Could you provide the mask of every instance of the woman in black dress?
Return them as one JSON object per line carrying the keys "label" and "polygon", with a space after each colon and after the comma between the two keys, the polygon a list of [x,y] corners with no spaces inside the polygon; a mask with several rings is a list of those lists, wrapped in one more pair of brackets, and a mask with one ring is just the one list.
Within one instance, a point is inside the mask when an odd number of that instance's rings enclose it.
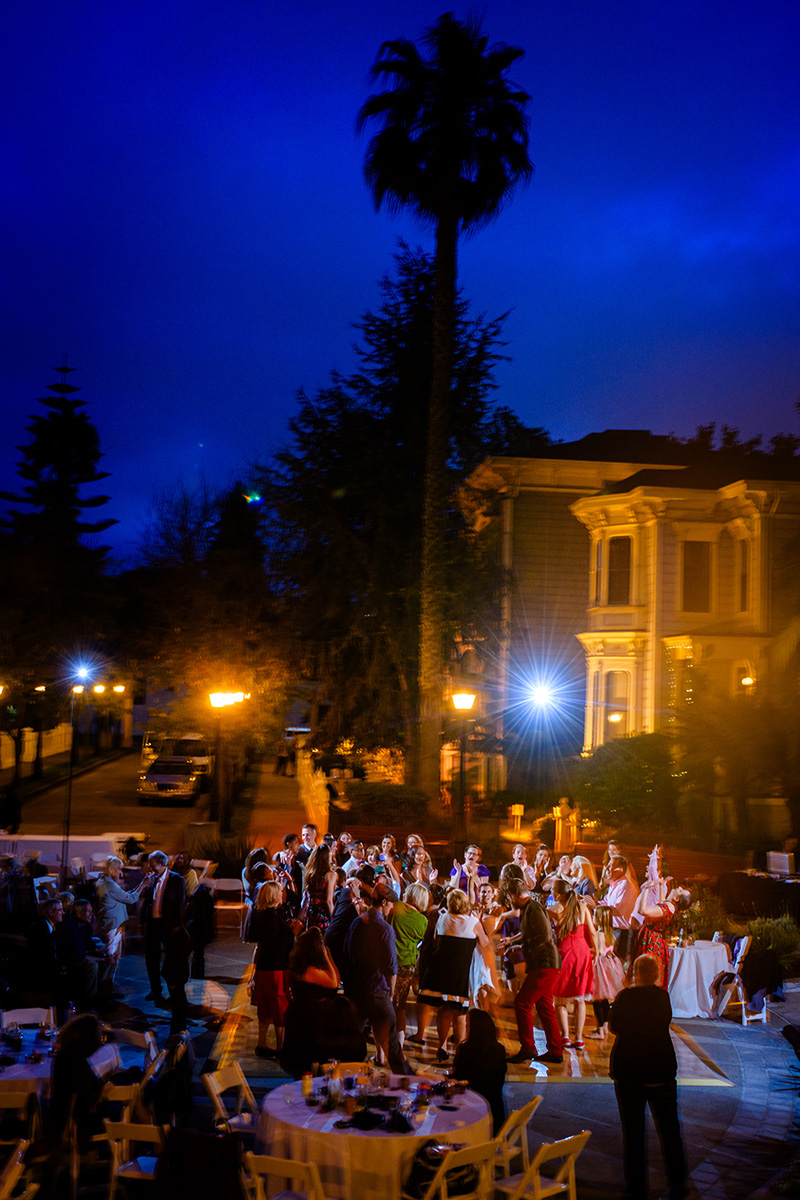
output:
{"label": "woman in black dress", "polygon": [[326,1060],[320,1057],[323,1036],[328,1020],[328,1005],[339,989],[340,975],[329,950],[324,946],[320,929],[314,926],[298,935],[289,958],[291,1000],[286,1012],[283,1048],[279,1056],[281,1068],[296,1078],[300,1078],[312,1065]]}
{"label": "woman in black dress", "polygon": [[447,899],[447,910],[439,914],[432,946],[425,960],[424,974],[421,978],[418,996],[419,1025],[425,1029],[430,1018],[429,1009],[436,1009],[438,1042],[437,1062],[447,1062],[449,1057],[444,1047],[452,1026],[455,1025],[456,1044],[464,1038],[466,1013],[469,1005],[470,983],[470,968],[475,944],[486,945],[487,937],[479,919],[471,914],[469,899],[461,889],[451,889]]}

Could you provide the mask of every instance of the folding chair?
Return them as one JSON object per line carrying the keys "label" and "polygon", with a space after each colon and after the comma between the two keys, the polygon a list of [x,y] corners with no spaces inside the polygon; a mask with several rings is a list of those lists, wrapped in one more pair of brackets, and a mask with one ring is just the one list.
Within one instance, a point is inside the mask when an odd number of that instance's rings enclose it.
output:
{"label": "folding chair", "polygon": [[18,1141],[14,1150],[0,1173],[0,1200],[9,1200],[13,1193],[16,1200],[31,1200],[39,1189],[39,1184],[29,1184],[23,1193],[18,1190],[19,1183],[24,1171],[24,1158],[30,1143],[24,1139]]}
{"label": "folding chair", "polygon": [[[267,1200],[267,1189],[264,1182],[265,1177],[281,1180],[285,1188],[274,1199],[279,1200],[284,1197],[294,1200],[326,1200],[323,1192],[317,1164],[255,1154],[247,1152],[244,1159],[245,1165],[240,1177],[243,1192],[249,1200]],[[299,1184],[302,1190],[296,1190],[294,1184]]]}
{"label": "folding chair", "polygon": [[204,884],[208,885],[215,871],[218,864],[210,860],[191,859],[190,866],[194,869],[198,876],[198,883]]}
{"label": "folding chair", "polygon": [[[545,1143],[539,1149],[525,1172],[494,1182],[496,1191],[506,1194],[513,1200],[543,1200],[547,1197],[565,1196],[570,1200],[576,1200],[575,1161],[591,1136],[590,1131],[583,1131],[577,1135],[551,1143]],[[541,1176],[541,1166],[556,1159],[564,1159],[553,1177]]]}
{"label": "folding chair", "polygon": [[[165,1144],[165,1126],[136,1124],[105,1120],[106,1133],[111,1150],[111,1156],[108,1193],[108,1200],[115,1200],[118,1180],[154,1181],[157,1159]],[[152,1153],[132,1156],[130,1147],[145,1145],[152,1149]]]}
{"label": "folding chair", "polygon": [[12,1024],[27,1026],[39,1025],[43,1023],[56,1027],[55,1011],[53,1007],[31,1007],[6,1010],[0,1013],[0,1029],[5,1029]]}
{"label": "folding chair", "polygon": [[[741,1007],[741,1024],[744,1026],[753,1021],[767,1023],[768,1019],[767,999],[765,994],[761,1009],[749,1013],[747,1007],[748,997],[741,976],[741,969],[752,943],[752,938],[747,935],[742,937],[735,943],[733,961],[729,972],[725,972],[715,980],[712,989],[718,992],[713,1012],[715,1018],[721,1017],[730,1003],[738,1003]],[[737,999],[733,999],[735,993]]]}
{"label": "folding chair", "polygon": [[509,1114],[497,1137],[497,1152],[496,1167],[501,1177],[509,1177],[512,1173],[512,1162],[520,1156],[523,1174],[530,1167],[530,1159],[527,1132],[531,1118],[541,1102],[542,1097],[537,1095],[521,1108]]}
{"label": "folding chair", "polygon": [[124,1043],[141,1049],[144,1054],[144,1063],[145,1067],[154,1061],[158,1053],[155,1037],[151,1030],[141,1031],[122,1028],[113,1028],[111,1032],[114,1042]]}
{"label": "folding chair", "polygon": [[0,1090],[0,1136],[0,1145],[15,1145],[21,1140],[33,1141],[41,1134],[41,1112],[37,1090],[25,1089],[24,1085],[17,1091],[8,1091]]}
{"label": "folding chair", "polygon": [[[254,1133],[257,1119],[258,1111],[255,1099],[239,1063],[235,1062],[230,1066],[220,1069],[216,1072],[203,1074],[202,1078],[213,1107],[217,1121],[229,1132],[242,1133]],[[230,1115],[222,1098],[223,1093],[237,1088],[236,1110],[234,1115]]]}
{"label": "folding chair", "polygon": [[[493,1177],[497,1146],[496,1140],[466,1147],[445,1154],[426,1190],[420,1200],[450,1200],[450,1196],[457,1196],[459,1200],[489,1200],[493,1192]],[[469,1166],[476,1168],[475,1187],[468,1191],[462,1190],[464,1181],[460,1182],[456,1192],[451,1193],[448,1189],[447,1177],[450,1172]],[[403,1200],[413,1200],[405,1190],[402,1194]]]}

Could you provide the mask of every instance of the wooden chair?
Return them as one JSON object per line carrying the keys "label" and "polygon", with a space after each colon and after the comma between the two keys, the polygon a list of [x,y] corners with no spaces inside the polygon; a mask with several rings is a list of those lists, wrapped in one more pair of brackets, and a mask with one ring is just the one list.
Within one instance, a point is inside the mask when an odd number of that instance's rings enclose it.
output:
{"label": "wooden chair", "polygon": [[497,1154],[496,1167],[501,1177],[509,1177],[512,1173],[512,1164],[515,1159],[520,1158],[522,1172],[527,1171],[530,1165],[530,1154],[527,1133],[529,1124],[543,1097],[537,1095],[521,1108],[509,1114],[497,1137]]}
{"label": "wooden chair", "polygon": [[[575,1161],[591,1136],[590,1131],[583,1131],[577,1135],[551,1143],[545,1143],[539,1149],[524,1173],[494,1182],[496,1191],[510,1196],[511,1200],[543,1200],[547,1197],[564,1196],[571,1200],[576,1200]],[[564,1159],[553,1177],[541,1176],[541,1166],[556,1159]]]}
{"label": "wooden chair", "polygon": [[751,936],[747,935],[742,937],[736,942],[733,960],[730,970],[717,978],[728,977],[728,982],[720,982],[717,987],[717,996],[713,1011],[714,1018],[721,1017],[730,1003],[739,1004],[741,1009],[741,1023],[744,1027],[751,1022],[767,1023],[768,1019],[767,997],[764,997],[762,1009],[752,1012],[747,1011],[747,996],[741,976],[741,969],[753,942]]}
{"label": "wooden chair", "polygon": [[28,1140],[23,1139],[16,1142],[14,1149],[0,1174],[0,1200],[10,1200],[13,1193],[16,1200],[31,1200],[39,1189],[39,1184],[28,1184],[23,1193],[18,1190],[19,1183],[24,1171],[24,1158],[30,1144]]}
{"label": "wooden chair", "polygon": [[[459,1188],[456,1194],[459,1200],[489,1200],[493,1193],[493,1180],[497,1143],[492,1141],[451,1151],[444,1156],[424,1194],[419,1200],[449,1200],[451,1194],[448,1189],[447,1178],[449,1172],[465,1166],[476,1167],[477,1175],[474,1188],[466,1193]],[[403,1200],[411,1200],[408,1193],[402,1192]]]}
{"label": "wooden chair", "polygon": [[210,860],[191,859],[190,866],[194,869],[198,876],[198,883],[208,884],[214,873],[218,864]]}
{"label": "wooden chair", "polygon": [[6,1010],[0,1013],[0,1029],[6,1029],[11,1024],[30,1026],[48,1023],[55,1028],[56,1024],[55,1011],[53,1007],[31,1007]]}
{"label": "wooden chair", "polygon": [[37,1090],[27,1089],[23,1086],[17,1091],[8,1091],[0,1090],[0,1127],[6,1120],[17,1125],[17,1131],[9,1137],[0,1137],[0,1145],[15,1145],[22,1139],[32,1143],[41,1133],[41,1112]]}
{"label": "wooden chair", "polygon": [[[214,1109],[216,1120],[229,1132],[246,1134],[255,1132],[258,1110],[255,1099],[239,1063],[235,1062],[231,1065],[211,1073],[202,1074],[202,1079]],[[234,1088],[237,1089],[236,1110],[233,1116],[228,1112],[222,1094]]]}
{"label": "wooden chair", "polygon": [[158,1049],[154,1034],[151,1030],[142,1031],[122,1028],[114,1028],[111,1032],[113,1036],[113,1041],[133,1046],[142,1050],[144,1055],[144,1066],[146,1067],[154,1061],[158,1054]]}
{"label": "wooden chair", "polygon": [[[159,1125],[135,1124],[105,1120],[106,1135],[111,1149],[108,1195],[108,1200],[115,1200],[118,1180],[154,1181],[157,1159],[165,1144],[166,1128]],[[153,1152],[148,1154],[131,1155],[131,1147],[148,1146]]]}
{"label": "wooden chair", "polygon": [[[267,1200],[268,1191],[265,1185],[265,1177],[282,1181],[285,1188],[276,1195],[275,1200],[279,1200],[283,1197],[293,1200],[326,1200],[323,1192],[318,1168],[315,1163],[307,1163],[269,1156],[258,1155],[248,1152],[245,1156],[245,1164],[241,1176],[242,1191],[249,1200]],[[302,1190],[296,1190],[294,1184],[299,1184]]]}

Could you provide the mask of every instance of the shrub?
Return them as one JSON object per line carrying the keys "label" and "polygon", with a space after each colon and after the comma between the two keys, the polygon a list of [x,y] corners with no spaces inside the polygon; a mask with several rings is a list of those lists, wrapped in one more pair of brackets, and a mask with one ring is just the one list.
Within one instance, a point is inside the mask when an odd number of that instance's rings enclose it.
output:
{"label": "shrub", "polygon": [[752,950],[774,950],[783,969],[793,964],[800,939],[800,930],[794,920],[787,914],[779,918],[756,918],[748,923],[748,931],[752,937]]}
{"label": "shrub", "polygon": [[[237,878],[241,873],[246,858],[253,846],[249,839],[242,837],[213,837],[199,843],[192,850],[192,858],[210,859],[217,864],[216,877],[225,878]],[[267,847],[268,860],[272,857]]]}
{"label": "shrub", "polygon": [[686,924],[692,931],[697,939],[710,940],[716,931],[731,933],[740,931],[741,926],[737,926],[720,902],[719,898],[715,893],[701,888],[693,896],[693,901],[688,911]]}

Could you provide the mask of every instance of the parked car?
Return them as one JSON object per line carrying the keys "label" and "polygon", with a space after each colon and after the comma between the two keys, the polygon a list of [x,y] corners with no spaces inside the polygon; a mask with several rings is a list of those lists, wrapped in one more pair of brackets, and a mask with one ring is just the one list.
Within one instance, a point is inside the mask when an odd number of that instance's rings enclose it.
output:
{"label": "parked car", "polygon": [[140,773],[137,790],[140,805],[147,805],[151,803],[167,803],[176,801],[193,805],[201,789],[203,777],[200,771],[193,765],[185,761],[176,761],[169,758],[157,758],[145,771]]}
{"label": "parked car", "polygon": [[181,762],[192,766],[197,773],[204,777],[203,786],[207,785],[214,768],[214,754],[212,741],[206,738],[202,734],[191,732],[178,737],[163,736],[152,731],[146,731],[142,748],[142,770],[146,770],[157,759],[168,759],[174,762]]}

